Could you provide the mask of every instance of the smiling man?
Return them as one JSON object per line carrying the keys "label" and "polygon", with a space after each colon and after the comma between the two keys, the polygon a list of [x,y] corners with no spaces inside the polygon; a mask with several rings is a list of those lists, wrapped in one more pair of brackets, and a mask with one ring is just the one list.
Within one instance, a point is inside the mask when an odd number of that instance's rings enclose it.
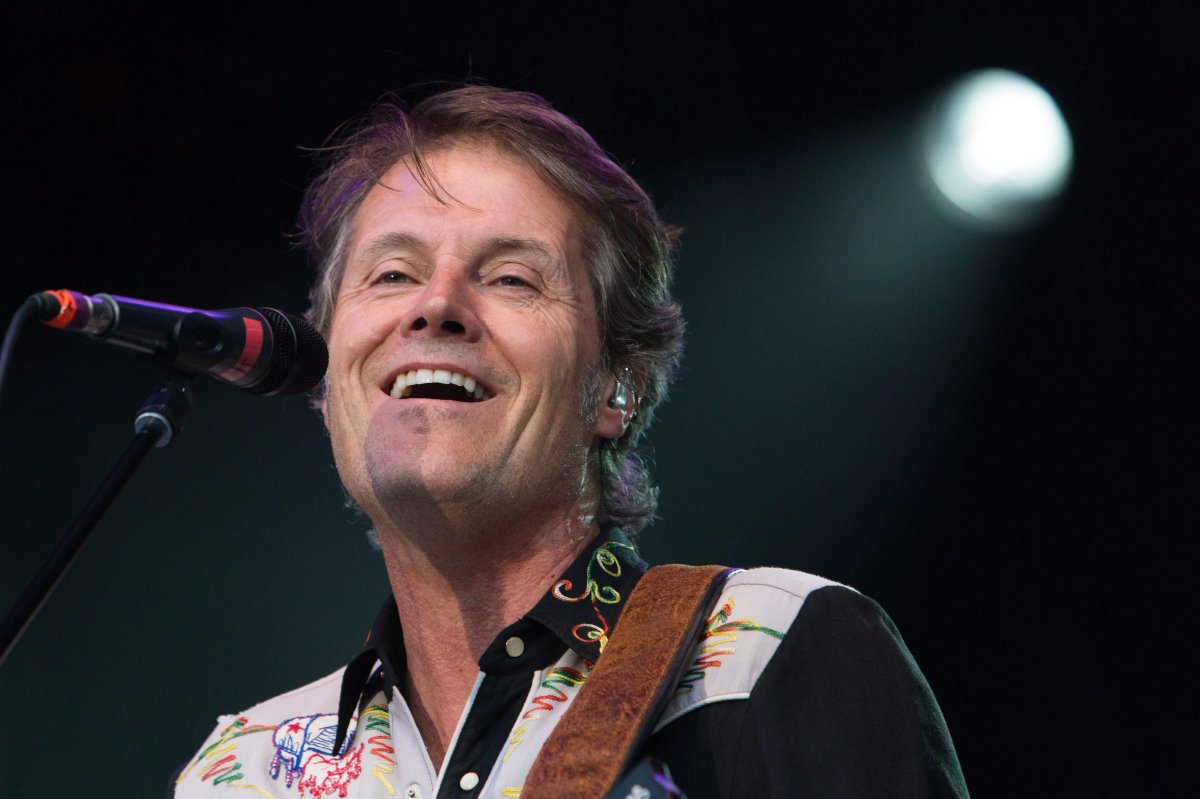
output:
{"label": "smiling man", "polygon": [[330,366],[320,403],[343,485],[373,523],[392,589],[359,654],[332,676],[223,719],[176,781],[176,797],[210,797],[245,788],[266,796],[410,797],[547,796],[525,781],[546,764],[570,771],[580,744],[554,732],[570,709],[593,714],[569,723],[619,735],[626,721],[597,702],[604,653],[624,648],[616,684],[665,659],[679,662],[628,762],[668,763],[679,789],[661,779],[619,795],[748,796],[965,796],[949,736],[932,695],[891,623],[874,603],[846,587],[803,573],[763,568],[722,574],[677,654],[648,637],[629,598],[638,585],[653,586],[631,540],[653,515],[656,493],[635,450],[678,365],[684,323],[671,293],[671,235],[644,192],[576,124],[533,95],[472,86],[436,95],[406,113],[394,104],[379,106],[349,131],[306,196],[303,230],[320,270],[310,317],[329,340]]}

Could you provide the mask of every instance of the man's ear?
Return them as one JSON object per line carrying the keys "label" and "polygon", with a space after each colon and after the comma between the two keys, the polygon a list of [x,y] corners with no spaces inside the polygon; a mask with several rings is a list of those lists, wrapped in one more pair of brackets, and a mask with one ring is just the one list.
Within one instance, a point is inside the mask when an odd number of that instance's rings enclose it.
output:
{"label": "man's ear", "polygon": [[598,413],[595,431],[601,438],[613,440],[621,437],[632,420],[636,417],[638,401],[636,392],[631,384],[632,380],[628,369],[623,369],[620,379],[612,375],[607,379],[603,395],[604,399]]}

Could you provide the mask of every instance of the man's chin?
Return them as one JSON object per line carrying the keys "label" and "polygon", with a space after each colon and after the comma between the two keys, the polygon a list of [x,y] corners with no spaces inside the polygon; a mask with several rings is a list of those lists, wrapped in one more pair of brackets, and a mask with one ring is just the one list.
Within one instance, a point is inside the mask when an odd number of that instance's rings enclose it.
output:
{"label": "man's chin", "polygon": [[476,470],[463,469],[460,463],[457,468],[439,467],[433,464],[391,463],[385,468],[374,468],[368,459],[368,473],[374,498],[390,516],[414,511],[427,514],[440,507],[449,508],[471,502],[476,502],[487,493],[484,488],[490,482]]}

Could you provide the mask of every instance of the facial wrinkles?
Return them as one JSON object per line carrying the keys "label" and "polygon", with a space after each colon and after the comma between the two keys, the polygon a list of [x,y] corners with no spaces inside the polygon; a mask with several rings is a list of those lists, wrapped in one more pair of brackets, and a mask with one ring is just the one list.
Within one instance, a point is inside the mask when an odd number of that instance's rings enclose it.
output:
{"label": "facial wrinkles", "polygon": [[[582,521],[595,512],[593,471],[589,466],[602,377],[595,375],[598,357],[595,313],[588,301],[590,285],[585,275],[575,275],[578,244],[569,216],[564,227],[552,215],[525,214],[503,202],[476,203],[481,208],[432,206],[404,198],[399,205],[377,204],[359,219],[367,242],[349,264],[337,305],[347,314],[334,328],[346,330],[361,357],[344,364],[341,374],[361,390],[356,411],[345,415],[350,426],[357,428],[358,458],[375,500],[385,508],[435,490],[454,494],[440,499],[460,502],[526,491],[525,502],[538,495]],[[373,292],[372,278],[393,254],[406,264],[410,256],[423,263],[422,283],[437,269],[451,269],[463,302],[483,302],[479,319],[483,344],[437,335],[404,338],[388,309],[389,296]],[[445,437],[453,411],[430,402],[393,407],[382,386],[398,369],[424,361],[446,364],[487,379],[496,400],[514,401],[505,413],[509,421],[477,439]],[[495,250],[511,250],[519,263],[533,242],[543,253],[536,270],[545,282],[529,294],[489,294],[486,271],[507,256],[492,260],[482,257],[487,241]],[[543,353],[541,367],[499,367],[526,346]],[[505,484],[505,462],[510,458],[557,467],[516,471]],[[456,481],[427,480],[430,471],[447,474],[456,459],[465,465]],[[420,447],[448,445],[438,458],[422,459]],[[489,326],[499,319],[500,349],[493,350]],[[400,213],[408,220],[397,230],[390,214]],[[413,458],[408,468],[392,468],[397,458]],[[398,445],[411,448],[407,454],[393,451]],[[498,354],[494,370],[485,367]],[[407,429],[402,437],[385,433]],[[422,247],[414,253],[414,237]]]}
{"label": "facial wrinkles", "polygon": [[[590,437],[565,440],[559,436],[532,437],[530,428],[522,425],[511,431],[514,437],[506,443],[474,451],[469,455],[474,466],[467,481],[458,485],[452,494],[432,495],[423,474],[408,482],[396,482],[389,466],[395,457],[405,457],[421,462],[421,449],[399,454],[389,449],[379,431],[394,421],[388,412],[373,415],[364,439],[364,456],[372,491],[379,506],[387,512],[404,508],[423,499],[442,505],[447,503],[471,506],[481,499],[483,503],[473,511],[481,523],[490,511],[509,513],[509,503],[528,502],[529,496],[521,497],[517,490],[538,489],[539,505],[565,508],[564,522],[569,537],[581,528],[589,529],[595,514],[599,487],[596,482],[596,471]],[[606,376],[596,364],[586,379],[579,381],[575,398],[555,408],[556,430],[591,429],[597,417]],[[542,485],[507,485],[503,478],[508,457],[523,448],[534,448],[524,457],[539,458],[558,467],[543,474],[548,478]],[[435,406],[423,406],[410,410],[398,406],[392,413],[406,413],[406,423],[414,433],[427,433],[439,420],[439,416],[452,414],[452,409]],[[432,358],[452,358],[457,348],[454,342],[433,340],[426,352]],[[505,380],[500,390],[506,392],[519,392],[517,380]],[[526,421],[535,412],[537,402],[526,405]],[[416,437],[416,447],[429,446],[428,439]],[[583,427],[573,424],[572,420],[583,422]]]}

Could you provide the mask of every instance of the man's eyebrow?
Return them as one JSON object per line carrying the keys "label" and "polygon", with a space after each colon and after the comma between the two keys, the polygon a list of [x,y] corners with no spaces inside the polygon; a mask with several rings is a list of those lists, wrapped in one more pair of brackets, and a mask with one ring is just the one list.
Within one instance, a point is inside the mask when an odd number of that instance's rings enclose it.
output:
{"label": "man's eyebrow", "polygon": [[[538,263],[561,272],[565,266],[546,243],[535,238],[512,236],[501,236],[486,240],[476,255],[484,260],[494,258],[508,254],[520,254],[533,257]],[[394,231],[378,235],[365,244],[361,251],[354,256],[358,261],[370,261],[382,255],[398,251],[405,251],[421,255],[429,253],[430,247],[424,240],[410,233]]]}
{"label": "man's eyebrow", "polygon": [[371,239],[358,254],[356,257],[369,259],[393,250],[424,251],[428,249],[421,239],[411,234],[400,232],[388,232]]}
{"label": "man's eyebrow", "polygon": [[494,257],[510,253],[519,253],[532,255],[549,266],[560,267],[560,260],[545,243],[537,239],[517,237],[496,237],[488,241],[481,252],[486,257]]}

